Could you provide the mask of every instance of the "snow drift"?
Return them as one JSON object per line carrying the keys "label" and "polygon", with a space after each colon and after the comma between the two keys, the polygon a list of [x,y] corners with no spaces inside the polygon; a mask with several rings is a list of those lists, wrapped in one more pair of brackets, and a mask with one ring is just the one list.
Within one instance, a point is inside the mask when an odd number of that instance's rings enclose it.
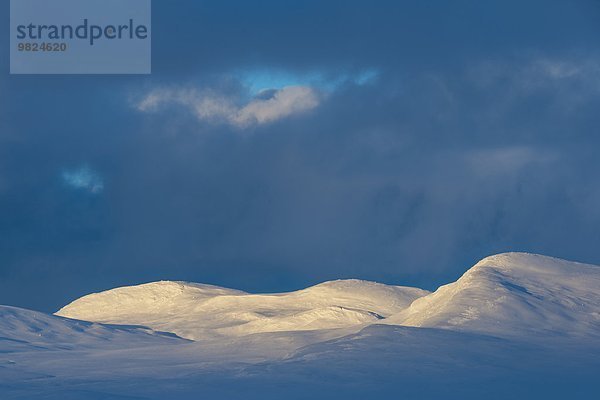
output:
{"label": "snow drift", "polygon": [[159,332],[143,327],[120,325],[108,325],[65,318],[25,309],[7,306],[0,306],[0,346],[6,351],[7,347],[16,348],[57,349],[67,349],[79,347],[116,346],[148,345],[150,343],[169,343],[183,340],[172,334]]}

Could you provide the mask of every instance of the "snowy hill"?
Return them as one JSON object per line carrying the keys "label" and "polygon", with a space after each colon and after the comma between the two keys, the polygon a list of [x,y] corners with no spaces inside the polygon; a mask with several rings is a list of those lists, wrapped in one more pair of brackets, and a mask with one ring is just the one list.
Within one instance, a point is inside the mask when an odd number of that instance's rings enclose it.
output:
{"label": "snowy hill", "polygon": [[430,327],[489,333],[503,336],[548,335],[600,336],[600,267],[561,260],[549,257],[522,253],[506,253],[485,258],[470,269],[456,282],[443,286],[430,295],[417,299],[408,308],[386,320],[390,324],[419,327]]}
{"label": "snowy hill", "polygon": [[[254,294],[209,285],[166,281],[124,287],[84,296],[61,309],[56,316],[12,307],[0,307],[0,399],[198,399],[322,399],[405,398],[432,399],[449,398],[472,399],[574,399],[595,398],[600,388],[600,267],[522,253],[507,253],[485,258],[453,282],[432,293],[419,289],[354,280],[332,281],[290,293]],[[164,334],[157,331],[172,332],[182,337]]]}
{"label": "snowy hill", "polygon": [[122,345],[142,345],[185,341],[172,335],[153,331],[144,327],[124,326],[113,326],[69,319],[20,308],[5,306],[0,306],[0,345],[4,349],[9,348],[64,349],[78,347],[95,347],[99,345],[115,346]]}
{"label": "snowy hill", "polygon": [[377,322],[408,307],[413,300],[430,293],[420,289],[386,285],[358,280],[341,280],[328,282],[295,292],[274,294],[249,294],[244,292],[207,285],[182,282],[161,281],[137,286],[119,288],[86,296],[71,303],[57,312],[60,316],[104,323],[144,325],[157,330],[172,332],[182,337],[196,340],[220,337],[233,337],[259,333],[289,331],[320,330],[344,328]]}
{"label": "snowy hill", "polygon": [[332,281],[294,292],[274,294],[250,294],[236,290],[201,284],[165,281],[115,289],[82,297],[58,311],[55,315],[102,323],[143,325],[159,331],[172,332],[182,337],[194,340],[236,337],[258,333],[334,329],[364,326],[375,323],[382,323],[406,326],[439,328],[487,333],[504,336],[530,333],[550,335],[600,335],[600,309],[598,295],[600,284],[600,267],[524,253],[506,253],[483,259],[455,282],[441,287],[433,293],[419,289],[355,280]]}

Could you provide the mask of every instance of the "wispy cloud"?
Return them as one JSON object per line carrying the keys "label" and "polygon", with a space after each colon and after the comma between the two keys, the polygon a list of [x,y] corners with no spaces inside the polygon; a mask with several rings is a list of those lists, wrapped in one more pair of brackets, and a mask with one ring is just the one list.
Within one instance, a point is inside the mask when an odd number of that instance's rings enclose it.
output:
{"label": "wispy cloud", "polygon": [[171,104],[179,105],[188,109],[200,120],[216,122],[224,122],[239,127],[247,127],[251,125],[270,123],[294,115],[306,112],[318,106],[320,102],[319,94],[314,88],[302,86],[289,86],[277,89],[262,92],[245,103],[239,98],[224,95],[212,90],[184,89],[156,89],[145,96],[142,100],[137,103],[137,110],[144,112],[153,112],[158,110],[163,106]]}
{"label": "wispy cloud", "polygon": [[500,82],[509,82],[514,88],[523,91],[530,91],[558,83],[579,82],[584,83],[586,87],[596,93],[600,85],[600,70],[597,57],[591,56],[576,58],[567,58],[529,57],[515,64],[505,61],[491,61],[483,62],[473,67],[470,72],[471,78],[477,83],[483,86],[488,86]]}
{"label": "wispy cloud", "polygon": [[494,175],[503,175],[516,173],[528,166],[535,165],[546,165],[557,160],[557,154],[541,148],[536,148],[525,146],[509,146],[497,148],[480,149],[466,153],[466,159],[469,169],[476,173],[477,175],[486,177]]}
{"label": "wispy cloud", "polygon": [[315,90],[309,87],[297,86],[292,86],[273,91],[270,97],[266,98],[256,98],[240,109],[232,117],[232,121],[238,125],[246,125],[254,123],[263,124],[313,109],[319,105],[319,98]]}
{"label": "wispy cloud", "polygon": [[90,193],[95,194],[101,193],[104,189],[104,183],[102,177],[88,166],[83,166],[73,169],[67,169],[61,172],[61,177],[64,183],[75,189],[83,190]]}
{"label": "wispy cloud", "polygon": [[352,73],[327,74],[317,71],[302,74],[266,69],[250,69],[233,72],[233,80],[242,88],[233,94],[229,91],[197,86],[189,87],[168,87],[156,88],[133,102],[138,111],[147,113],[158,112],[164,107],[171,105],[181,106],[192,112],[199,120],[220,123],[225,123],[241,128],[270,123],[309,111],[319,106],[327,95],[341,87],[348,84],[362,86],[375,81],[379,76],[379,70],[368,69]]}

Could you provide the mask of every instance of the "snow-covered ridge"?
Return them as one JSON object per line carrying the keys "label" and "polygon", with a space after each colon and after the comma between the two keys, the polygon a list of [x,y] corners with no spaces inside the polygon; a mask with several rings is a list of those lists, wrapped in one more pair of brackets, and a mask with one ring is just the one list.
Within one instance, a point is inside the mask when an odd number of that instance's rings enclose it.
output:
{"label": "snow-covered ridge", "polygon": [[502,336],[547,335],[600,335],[600,267],[567,261],[545,256],[522,253],[506,253],[484,258],[455,282],[441,287],[433,293],[415,300],[408,308],[387,319],[386,323],[408,326],[441,328],[489,333]]}
{"label": "snow-covered ridge", "polygon": [[259,333],[340,330],[340,334],[348,334],[348,328],[360,329],[371,324],[383,324],[439,328],[492,334],[497,336],[554,335],[565,336],[600,335],[600,267],[524,253],[506,253],[484,258],[455,282],[441,287],[433,293],[419,289],[355,280],[342,280],[327,282],[295,292],[272,294],[253,294],[209,285],[165,281],[115,289],[82,297],[56,312],[60,316],[103,323],[143,325],[159,331],[172,332],[182,337],[195,340],[240,337]]}
{"label": "snow-covered ridge", "polygon": [[72,318],[105,323],[143,325],[158,330],[172,332],[182,337],[196,340],[227,336],[240,336],[264,332],[315,330],[343,328],[376,322],[404,309],[416,299],[429,293],[420,289],[387,285],[357,280],[339,280],[324,283],[295,292],[271,294],[252,294],[215,286],[181,282],[163,281],[128,287],[124,287],[84,296],[59,310],[56,315]]}
{"label": "snow-covered ridge", "polygon": [[[79,319],[72,319],[11,307],[0,307],[0,398],[9,398],[75,398],[138,398],[151,399],[204,397],[214,399],[250,398],[271,399],[287,398],[296,391],[314,399],[394,398],[401,387],[404,397],[436,400],[442,398],[538,398],[543,399],[590,398],[577,393],[597,393],[600,367],[600,267],[522,253],[507,253],[483,259],[456,281],[430,293],[422,290],[354,280],[332,281],[290,293],[254,294],[208,285],[166,281],[115,289],[85,296],[60,310],[58,314]],[[173,332],[192,341],[155,331]],[[265,388],[274,388],[266,395]]]}

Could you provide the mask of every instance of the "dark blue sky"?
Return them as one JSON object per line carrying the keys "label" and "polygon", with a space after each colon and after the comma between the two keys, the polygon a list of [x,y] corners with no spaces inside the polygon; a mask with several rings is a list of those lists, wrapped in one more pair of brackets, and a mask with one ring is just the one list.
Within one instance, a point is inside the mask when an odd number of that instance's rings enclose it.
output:
{"label": "dark blue sky", "polygon": [[2,4],[1,66],[0,85],[0,303],[52,311],[84,293],[165,278],[203,282],[253,291],[280,291],[300,288],[326,280],[352,277],[433,289],[456,278],[474,262],[490,254],[515,249],[600,264],[600,159],[597,154],[600,143],[600,1],[379,1],[153,1],[153,74],[149,76],[9,76],[8,71],[8,1]]}

